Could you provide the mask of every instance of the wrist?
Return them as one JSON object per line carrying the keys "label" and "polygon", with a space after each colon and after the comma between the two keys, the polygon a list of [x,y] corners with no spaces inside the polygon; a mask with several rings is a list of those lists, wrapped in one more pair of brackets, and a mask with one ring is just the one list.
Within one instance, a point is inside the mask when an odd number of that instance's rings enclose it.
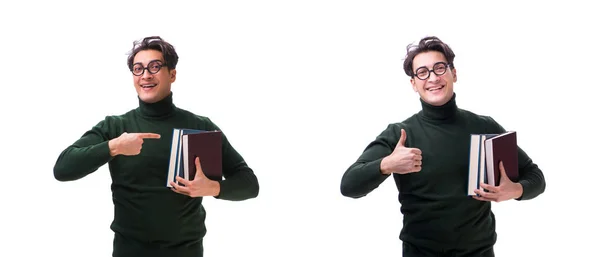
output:
{"label": "wrist", "polygon": [[517,184],[517,191],[516,196],[515,198],[517,199],[522,197],[523,193],[523,185],[519,182],[515,183]]}
{"label": "wrist", "polygon": [[390,175],[391,173],[391,172],[389,168],[388,161],[388,157],[384,157],[380,163],[380,173],[384,175]]}
{"label": "wrist", "polygon": [[109,142],[108,143],[110,155],[114,157],[115,156],[119,154],[118,148],[118,143],[117,138],[116,138],[109,140]]}
{"label": "wrist", "polygon": [[212,188],[211,192],[211,196],[215,197],[219,195],[220,193],[220,183],[217,181],[212,181],[213,186],[210,188]]}

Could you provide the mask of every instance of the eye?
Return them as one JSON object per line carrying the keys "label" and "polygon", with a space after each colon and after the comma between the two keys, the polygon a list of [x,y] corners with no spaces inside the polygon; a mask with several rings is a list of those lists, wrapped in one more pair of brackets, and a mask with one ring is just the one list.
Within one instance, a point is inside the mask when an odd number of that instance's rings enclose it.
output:
{"label": "eye", "polygon": [[441,66],[437,66],[434,68],[436,73],[441,73],[445,71],[446,70],[446,66],[444,65],[439,65]]}
{"label": "eye", "polygon": [[416,75],[420,77],[427,76],[427,75],[429,71],[425,68],[420,68],[416,71]]}

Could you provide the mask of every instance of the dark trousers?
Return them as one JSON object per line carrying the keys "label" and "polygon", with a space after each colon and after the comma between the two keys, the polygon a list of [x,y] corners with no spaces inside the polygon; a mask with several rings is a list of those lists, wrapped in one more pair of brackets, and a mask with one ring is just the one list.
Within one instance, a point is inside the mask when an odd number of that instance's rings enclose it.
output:
{"label": "dark trousers", "polygon": [[202,240],[178,244],[175,245],[171,243],[161,242],[144,242],[131,238],[125,236],[119,233],[116,233],[113,241],[113,257],[189,257],[203,257],[203,247]]}
{"label": "dark trousers", "polygon": [[488,246],[471,249],[432,249],[419,246],[409,243],[403,241],[403,257],[495,257],[492,245]]}

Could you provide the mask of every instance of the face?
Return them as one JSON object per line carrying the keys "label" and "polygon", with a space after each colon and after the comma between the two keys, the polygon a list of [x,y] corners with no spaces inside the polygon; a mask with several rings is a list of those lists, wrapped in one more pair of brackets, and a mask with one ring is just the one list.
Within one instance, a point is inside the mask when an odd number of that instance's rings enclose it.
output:
{"label": "face", "polygon": [[[171,84],[176,80],[176,69],[170,70],[165,66],[160,67],[164,62],[163,56],[161,52],[156,50],[142,50],[135,55],[133,62],[134,66],[133,67],[134,72],[142,72],[144,73],[138,76],[132,74],[135,88],[140,99],[145,102],[149,103],[153,103],[161,100],[171,93]],[[151,73],[156,72],[155,75]]]}
{"label": "face", "polygon": [[[421,53],[415,56],[413,60],[413,70],[415,77],[410,79],[414,91],[418,93],[423,101],[434,106],[439,106],[448,102],[453,97],[453,83],[457,81],[456,70],[448,67],[444,68],[444,64],[447,64],[447,61],[442,53],[435,51],[430,51]],[[418,78],[419,73],[425,77],[429,74],[429,77],[423,80]],[[430,70],[435,70],[431,72]]]}

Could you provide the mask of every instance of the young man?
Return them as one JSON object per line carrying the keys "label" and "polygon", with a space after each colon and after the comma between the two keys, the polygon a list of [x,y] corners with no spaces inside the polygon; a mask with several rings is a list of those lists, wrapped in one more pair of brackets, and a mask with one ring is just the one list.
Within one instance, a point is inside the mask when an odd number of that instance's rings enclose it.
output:
{"label": "young man", "polygon": [[60,181],[70,181],[82,178],[108,163],[112,181],[111,185],[115,214],[111,228],[114,232],[113,256],[165,256],[198,257],[203,255],[202,239],[205,235],[205,211],[202,204],[203,197],[210,196],[223,200],[239,201],[257,197],[259,190],[257,178],[241,156],[232,146],[224,135],[222,142],[223,174],[226,180],[216,181],[208,179],[201,170],[201,160],[196,159],[197,175],[189,181],[178,177],[183,186],[172,183],[173,189],[166,187],[173,127],[206,130],[221,130],[209,119],[174,106],[171,85],[175,81],[178,56],[173,46],[159,37],[148,37],[135,43],[127,62],[129,69],[133,74],[133,84],[138,95],[139,107],[118,116],[108,116],[93,127],[60,154],[54,168],[54,177]]}
{"label": "young man", "polygon": [[425,37],[416,45],[409,45],[404,65],[405,73],[409,76],[413,89],[419,94],[422,110],[402,122],[391,124],[368,145],[358,160],[347,169],[341,180],[341,193],[346,197],[357,198],[364,197],[392,175],[399,192],[398,197],[404,219],[399,238],[403,241],[403,257],[421,256],[494,256],[493,247],[496,241],[495,218],[491,208],[491,201],[524,200],[532,199],[545,191],[545,180],[542,172],[523,150],[519,148],[518,157],[520,179],[514,182],[506,178],[502,164],[500,168],[502,177],[499,186],[482,185],[488,192],[477,190],[480,197],[467,197],[467,189],[470,143],[470,134],[485,133],[503,133],[505,129],[489,116],[478,115],[457,107],[453,85],[458,80],[453,61],[455,56],[450,47],[436,37]]}

